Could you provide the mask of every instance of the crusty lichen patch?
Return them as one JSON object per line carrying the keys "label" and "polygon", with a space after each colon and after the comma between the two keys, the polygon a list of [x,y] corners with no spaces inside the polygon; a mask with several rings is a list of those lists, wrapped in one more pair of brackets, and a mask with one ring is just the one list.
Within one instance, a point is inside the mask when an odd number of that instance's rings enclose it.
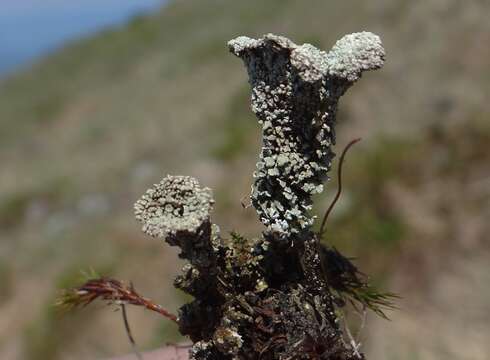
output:
{"label": "crusty lichen patch", "polygon": [[210,188],[201,188],[197,180],[188,176],[172,176],[168,175],[146,192],[134,205],[136,219],[142,223],[143,232],[151,236],[166,239],[170,236],[175,236],[179,231],[195,232],[203,223],[209,219],[211,209],[214,202]]}
{"label": "crusty lichen patch", "polygon": [[328,71],[330,75],[346,79],[351,82],[357,81],[360,77],[363,71],[374,70],[381,68],[384,63],[385,52],[380,39],[377,35],[369,32],[361,32],[352,34],[346,35],[336,43],[332,49],[326,56],[326,61],[328,65]]}

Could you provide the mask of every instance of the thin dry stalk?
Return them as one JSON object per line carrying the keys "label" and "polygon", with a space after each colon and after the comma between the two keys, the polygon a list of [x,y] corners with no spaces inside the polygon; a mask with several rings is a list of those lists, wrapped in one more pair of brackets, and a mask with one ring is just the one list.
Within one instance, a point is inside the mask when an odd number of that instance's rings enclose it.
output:
{"label": "thin dry stalk", "polygon": [[357,138],[349,142],[344,149],[340,157],[338,168],[338,187],[337,192],[334,198],[324,215],[318,234],[321,239],[324,234],[326,222],[329,216],[340,196],[342,192],[342,170],[345,156],[348,151],[353,145],[361,140],[361,138]]}
{"label": "thin dry stalk", "polygon": [[169,312],[159,305],[137,293],[132,285],[129,286],[120,281],[106,277],[90,279],[81,286],[73,289],[63,291],[56,304],[66,308],[85,307],[97,299],[107,302],[110,305],[114,304],[118,305],[125,304],[141,306],[147,309],[158,313],[168,319],[176,323],[178,320],[177,316]]}

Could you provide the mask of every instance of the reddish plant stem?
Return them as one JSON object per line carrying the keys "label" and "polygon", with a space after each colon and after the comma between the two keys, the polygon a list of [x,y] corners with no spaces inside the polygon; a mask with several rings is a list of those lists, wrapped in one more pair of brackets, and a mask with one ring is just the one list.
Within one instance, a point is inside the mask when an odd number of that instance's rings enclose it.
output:
{"label": "reddish plant stem", "polygon": [[156,312],[170,320],[176,323],[178,322],[177,316],[169,312],[159,305],[137,293],[132,285],[128,286],[118,280],[107,278],[90,279],[83,285],[64,294],[58,302],[62,305],[75,307],[78,306],[86,306],[97,299],[101,299],[110,303],[123,304],[127,304],[141,306],[149,310]]}
{"label": "reddish plant stem", "polygon": [[361,138],[357,138],[349,142],[344,149],[342,153],[339,161],[338,170],[338,187],[337,192],[333,200],[326,211],[321,224],[320,229],[318,233],[320,239],[324,235],[326,222],[328,218],[336,203],[340,197],[342,190],[342,169],[344,161],[345,156],[348,151],[353,145],[361,140]]}

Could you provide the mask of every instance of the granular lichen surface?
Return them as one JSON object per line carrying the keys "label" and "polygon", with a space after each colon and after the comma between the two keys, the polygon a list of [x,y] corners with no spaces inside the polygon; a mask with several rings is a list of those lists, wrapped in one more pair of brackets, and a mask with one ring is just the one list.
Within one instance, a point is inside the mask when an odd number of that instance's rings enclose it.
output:
{"label": "granular lichen surface", "polygon": [[213,202],[211,191],[207,188],[201,188],[196,179],[188,176],[167,176],[151,188],[134,205],[136,219],[143,224],[143,231],[148,235],[165,239],[168,235],[174,235],[180,231],[187,231],[194,232],[209,216]]}
{"label": "granular lichen surface", "polygon": [[273,232],[283,235],[286,240],[290,234],[296,234],[311,227],[314,220],[309,214],[312,195],[321,193],[333,157],[332,146],[335,142],[334,128],[338,101],[340,97],[361,75],[362,71],[376,69],[383,65],[384,51],[379,38],[373,34],[364,32],[346,36],[337,42],[330,53],[323,52],[308,44],[298,46],[286,38],[270,34],[258,40],[242,37],[229,42],[230,51],[242,58],[247,68],[252,89],[252,109],[262,127],[263,146],[254,176],[254,183],[251,198],[262,222]]}
{"label": "granular lichen surface", "polygon": [[383,64],[385,54],[379,37],[371,33],[362,32],[345,36],[337,42],[330,52],[324,52],[308,44],[297,45],[285,37],[269,34],[260,39],[239,37],[227,43],[231,52],[243,60],[249,75],[252,108],[262,129],[262,147],[253,180],[251,200],[260,220],[265,227],[263,233],[250,239],[235,233],[224,236],[211,221],[210,214],[214,200],[209,189],[201,187],[196,179],[182,176],[168,176],[149,190],[135,205],[136,218],[142,223],[144,232],[181,248],[180,256],[189,261],[175,281],[175,286],[193,296],[193,301],[181,307],[178,319],[180,332],[193,340],[190,356],[193,360],[236,359],[363,359],[357,348],[344,339],[336,311],[338,302],[335,294],[344,291],[356,291],[346,285],[364,287],[357,277],[357,269],[336,251],[321,244],[319,236],[313,231],[312,196],[322,192],[334,155],[336,113],[339,99],[364,71],[379,69]]}

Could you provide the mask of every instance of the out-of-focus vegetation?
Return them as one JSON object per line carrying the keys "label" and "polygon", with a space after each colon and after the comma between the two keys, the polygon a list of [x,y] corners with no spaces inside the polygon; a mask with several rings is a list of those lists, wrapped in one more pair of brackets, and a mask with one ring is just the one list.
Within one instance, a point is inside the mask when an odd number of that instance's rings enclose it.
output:
{"label": "out-of-focus vegetation", "polygon": [[[167,173],[192,175],[215,190],[217,202],[214,220],[226,231],[240,230],[251,236],[261,231],[252,209],[243,209],[240,200],[248,195],[260,141],[257,122],[249,109],[246,75],[237,60],[227,53],[226,41],[238,35],[260,36],[268,31],[283,34],[299,43],[306,41],[327,49],[343,34],[367,29],[381,35],[387,50],[387,67],[361,81],[342,101],[339,117],[339,150],[351,138],[362,136],[364,141],[350,152],[345,165],[344,194],[328,223],[327,240],[349,255],[357,257],[362,269],[384,288],[401,293],[401,311],[391,314],[392,322],[369,321],[364,340],[370,359],[486,359],[488,352],[490,290],[480,284],[489,284],[489,258],[490,176],[488,144],[490,139],[490,75],[489,24],[490,3],[483,1],[319,1],[310,2],[286,0],[231,2],[216,0],[174,1],[156,15],[136,18],[122,29],[105,31],[94,38],[78,41],[29,69],[0,82],[0,359],[78,359],[102,357],[130,351],[120,316],[104,308],[60,318],[51,305],[57,290],[69,284],[79,268],[105,268],[119,278],[133,280],[138,290],[174,310],[183,300],[170,284],[180,267],[174,249],[142,236],[132,216],[132,204],[146,188]],[[137,342],[145,348],[177,339],[175,328],[150,314],[134,309],[129,315]],[[334,179],[318,199],[319,214],[334,192]]]}

